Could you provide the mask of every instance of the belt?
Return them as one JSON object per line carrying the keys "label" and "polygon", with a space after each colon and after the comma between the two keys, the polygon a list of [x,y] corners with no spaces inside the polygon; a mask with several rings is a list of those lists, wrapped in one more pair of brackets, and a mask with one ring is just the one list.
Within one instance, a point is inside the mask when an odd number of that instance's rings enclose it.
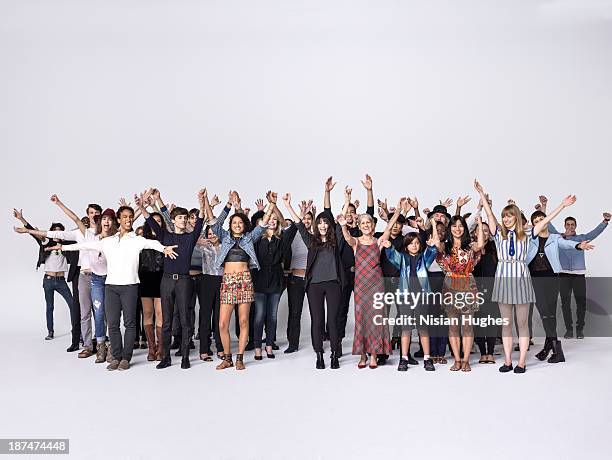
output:
{"label": "belt", "polygon": [[92,272],[88,272],[82,271],[80,273],[81,275],[90,276],[92,275]]}
{"label": "belt", "polygon": [[193,276],[181,274],[173,274],[165,273],[164,272],[163,277],[168,278],[170,278],[174,280],[185,279],[189,279]]}
{"label": "belt", "polygon": [[515,263],[520,263],[525,264],[526,262],[522,260],[510,259],[501,259],[497,260],[500,262]]}
{"label": "belt", "polygon": [[299,275],[290,274],[289,276],[293,278],[296,278],[301,280],[305,280],[305,276],[297,276]]}
{"label": "belt", "polygon": [[65,278],[64,275],[49,275],[45,274],[44,277],[46,279],[54,279],[58,280],[62,279],[63,280]]}

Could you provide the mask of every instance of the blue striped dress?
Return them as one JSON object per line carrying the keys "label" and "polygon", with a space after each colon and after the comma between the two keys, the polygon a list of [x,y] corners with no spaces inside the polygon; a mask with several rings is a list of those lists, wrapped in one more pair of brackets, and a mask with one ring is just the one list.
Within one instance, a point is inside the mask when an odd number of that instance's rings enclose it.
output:
{"label": "blue striped dress", "polygon": [[[526,236],[523,241],[517,240],[516,235],[514,231],[508,231],[507,239],[503,239],[499,226],[494,238],[498,256],[498,261],[491,301],[507,304],[524,304],[535,302],[535,293],[533,287],[530,273],[526,261],[529,239],[532,231],[526,231]],[[511,257],[510,253],[510,239],[514,238],[514,244],[515,252]]]}

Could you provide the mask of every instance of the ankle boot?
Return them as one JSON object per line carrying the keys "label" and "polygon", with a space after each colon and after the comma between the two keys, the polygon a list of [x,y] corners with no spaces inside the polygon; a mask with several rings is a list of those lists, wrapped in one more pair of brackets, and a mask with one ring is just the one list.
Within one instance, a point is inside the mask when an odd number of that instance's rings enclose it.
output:
{"label": "ankle boot", "polygon": [[544,345],[542,350],[535,355],[535,356],[538,360],[543,361],[547,359],[549,353],[552,349],[552,339],[548,336],[545,340]]}
{"label": "ankle boot", "polygon": [[187,356],[182,356],[181,368],[184,369],[189,369],[190,367],[190,362],[188,354]]}
{"label": "ankle boot", "polygon": [[154,327],[151,323],[150,325],[144,325],[144,329],[147,341],[148,346],[148,350],[147,361],[155,361],[156,357],[156,353],[155,336]]}
{"label": "ankle boot", "polygon": [[323,352],[316,352],[316,369],[325,369],[324,354]]}
{"label": "ankle boot", "polygon": [[331,355],[331,369],[339,369],[340,365],[339,364],[339,356],[337,351],[333,351]]}
{"label": "ankle boot", "polygon": [[548,360],[549,363],[554,363],[565,362],[565,359],[564,354],[562,348],[561,341],[557,339],[552,339],[552,345],[553,353],[549,359]]}
{"label": "ankle boot", "polygon": [[156,358],[157,361],[161,361],[163,354],[163,346],[162,331],[162,327],[158,327],[156,326],[155,328],[157,337],[157,341]]}

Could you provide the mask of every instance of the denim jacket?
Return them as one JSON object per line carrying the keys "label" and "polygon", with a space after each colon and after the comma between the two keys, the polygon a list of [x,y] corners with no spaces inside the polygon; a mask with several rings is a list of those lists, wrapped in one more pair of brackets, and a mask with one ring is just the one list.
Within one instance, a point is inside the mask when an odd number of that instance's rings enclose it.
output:
{"label": "denim jacket", "polygon": [[[585,256],[584,251],[573,248],[563,248],[559,247],[559,259],[562,271],[582,271],[586,270]],[[583,241],[595,239],[598,236],[606,229],[608,224],[606,222],[602,222],[591,231],[585,234],[580,234],[568,237],[564,239],[578,243]],[[549,224],[549,230],[551,234],[559,234],[559,233],[552,224]]]}
{"label": "denim jacket", "polygon": [[[405,290],[409,288],[410,265],[408,261],[408,254],[397,251],[392,245],[391,247],[385,249],[387,258],[394,266],[400,270],[400,286]],[[416,263],[417,271],[417,276],[421,285],[423,292],[430,292],[429,280],[427,271],[435,259],[437,254],[437,249],[432,246],[428,246],[425,250],[418,258]]]}
{"label": "denim jacket", "polygon": [[[565,239],[558,233],[551,233],[548,238],[545,244],[544,249],[545,254],[554,272],[559,273],[562,269],[560,261],[560,252],[563,250],[568,251],[570,250],[580,252],[584,252],[575,248],[578,242]],[[529,244],[527,252],[526,263],[529,264],[537,255],[539,247],[539,236],[529,236]]]}
{"label": "denim jacket", "polygon": [[[235,245],[235,240],[232,238],[231,233],[223,228],[223,224],[230,212],[231,208],[225,207],[216,220],[214,219],[208,223],[215,234],[221,241],[221,248],[214,262],[214,266],[218,271],[222,267],[226,257],[230,250]],[[254,247],[254,243],[260,239],[266,228],[260,224],[250,232],[245,233],[238,241],[239,246],[245,251],[250,258],[249,263],[249,268],[255,268],[259,270],[259,266]]]}

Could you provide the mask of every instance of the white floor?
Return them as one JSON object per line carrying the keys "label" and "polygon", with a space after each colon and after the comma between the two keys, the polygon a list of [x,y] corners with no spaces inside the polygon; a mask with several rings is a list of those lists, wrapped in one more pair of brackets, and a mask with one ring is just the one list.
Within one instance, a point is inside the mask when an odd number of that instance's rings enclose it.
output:
{"label": "white floor", "polygon": [[[146,350],[138,350],[128,372],[107,372],[104,365],[95,365],[93,358],[82,360],[64,351],[70,340],[68,314],[61,300],[56,301],[57,339],[45,342],[44,303],[39,275],[27,275],[18,280],[4,280],[14,296],[4,299],[0,315],[0,362],[1,366],[0,429],[1,438],[69,438],[72,458],[136,458],[277,459],[391,458],[414,458],[421,455],[431,458],[509,459],[524,458],[553,459],[578,458],[599,459],[608,458],[612,408],[610,395],[612,339],[565,340],[567,363],[555,365],[537,362],[531,352],[526,375],[500,374],[496,366],[478,365],[475,353],[471,374],[448,372],[449,365],[438,366],[436,373],[427,373],[420,367],[412,367],[405,373],[396,372],[397,356],[392,357],[390,365],[374,370],[356,368],[357,357],[344,356],[340,370],[316,370],[308,336],[303,336],[300,352],[284,356],[284,336],[279,340],[281,347],[276,359],[256,362],[248,354],[246,371],[215,371],[214,364],[193,360],[191,370],[181,370],[177,357],[172,367],[159,372],[146,359]],[[281,303],[279,337],[284,329],[286,302]],[[305,312],[303,324],[308,329],[308,316]]]}

